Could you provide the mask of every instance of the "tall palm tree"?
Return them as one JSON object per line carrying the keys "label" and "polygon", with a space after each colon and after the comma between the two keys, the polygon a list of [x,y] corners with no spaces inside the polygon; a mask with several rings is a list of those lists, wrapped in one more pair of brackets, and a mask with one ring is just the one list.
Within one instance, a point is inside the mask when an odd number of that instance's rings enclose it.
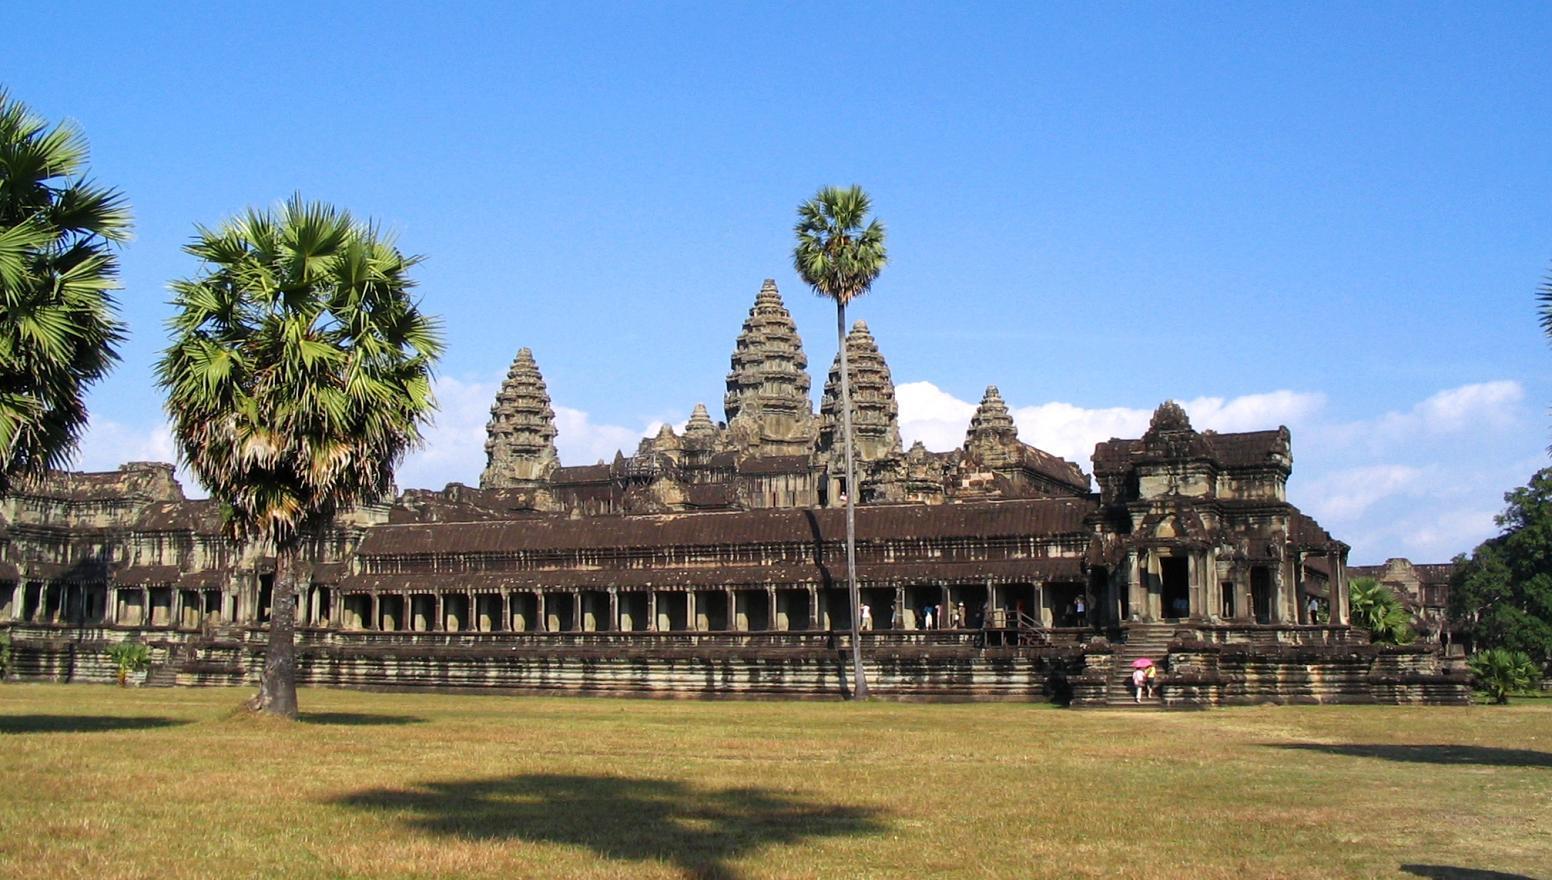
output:
{"label": "tall palm tree", "polygon": [[854,500],[859,494],[854,461],[849,368],[846,341],[846,308],[853,300],[867,293],[887,262],[884,226],[876,219],[870,219],[871,201],[858,185],[847,188],[823,187],[814,198],[799,206],[795,232],[797,240],[793,255],[795,269],[817,294],[835,301],[837,312],[837,335],[840,359],[843,441],[847,477],[843,497],[846,526],[846,549],[855,698],[866,699],[869,693],[862,663],[859,630],[860,602],[856,570]]}
{"label": "tall palm tree", "polygon": [[295,576],[299,552],[322,532],[337,510],[380,497],[390,489],[395,465],[419,440],[434,407],[430,383],[433,365],[442,348],[438,321],[422,313],[409,294],[413,284],[407,273],[420,259],[403,255],[375,226],[356,222],[348,213],[295,197],[273,212],[253,210],[214,229],[201,228],[185,251],[204,262],[198,277],[172,283],[177,313],[169,322],[172,339],[157,368],[181,456],[227,512],[227,524],[236,538],[272,547],[276,558],[269,640],[260,692],[250,705],[261,712],[296,716],[294,652]]}
{"label": "tall palm tree", "polygon": [[129,211],[121,194],[85,180],[88,146],[81,131],[67,122],[53,127],[0,88],[0,495],[8,493],[14,480],[38,475],[68,462],[87,423],[85,389],[104,376],[117,359],[116,349],[124,334],[110,291],[119,286],[115,246],[129,238]]}

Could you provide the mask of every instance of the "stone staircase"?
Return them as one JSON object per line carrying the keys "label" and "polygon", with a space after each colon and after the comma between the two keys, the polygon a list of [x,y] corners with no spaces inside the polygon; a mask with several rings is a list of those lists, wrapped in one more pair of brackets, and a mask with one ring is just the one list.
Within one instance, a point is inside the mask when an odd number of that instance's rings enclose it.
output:
{"label": "stone staircase", "polygon": [[[1130,623],[1126,626],[1124,640],[1116,646],[1106,694],[1106,705],[1117,707],[1137,707],[1130,682],[1133,661],[1147,656],[1162,667],[1168,646],[1177,627],[1173,623],[1153,624]],[[1144,705],[1160,706],[1156,697],[1150,705],[1146,699]]]}

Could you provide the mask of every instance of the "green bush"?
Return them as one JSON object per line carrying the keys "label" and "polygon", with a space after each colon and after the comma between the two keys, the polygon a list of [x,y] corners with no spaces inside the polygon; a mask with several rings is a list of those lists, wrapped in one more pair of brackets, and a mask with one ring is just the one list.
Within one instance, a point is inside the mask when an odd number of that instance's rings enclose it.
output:
{"label": "green bush", "polygon": [[9,633],[0,633],[0,679],[5,678],[8,674],[11,661],[11,642]]}
{"label": "green bush", "polygon": [[1475,687],[1488,695],[1498,704],[1508,704],[1510,694],[1529,691],[1540,679],[1540,671],[1526,652],[1495,648],[1478,653],[1470,659],[1470,667],[1473,674]]}
{"label": "green bush", "polygon": [[1352,579],[1349,585],[1351,612],[1351,622],[1369,632],[1373,641],[1377,643],[1404,645],[1412,642],[1416,638],[1410,624],[1411,616],[1398,596],[1375,579],[1366,577]]}
{"label": "green bush", "polygon": [[150,664],[150,652],[148,646],[139,642],[127,641],[114,644],[107,649],[107,654],[117,667],[117,680],[121,687],[127,686],[128,677],[131,673],[146,670]]}

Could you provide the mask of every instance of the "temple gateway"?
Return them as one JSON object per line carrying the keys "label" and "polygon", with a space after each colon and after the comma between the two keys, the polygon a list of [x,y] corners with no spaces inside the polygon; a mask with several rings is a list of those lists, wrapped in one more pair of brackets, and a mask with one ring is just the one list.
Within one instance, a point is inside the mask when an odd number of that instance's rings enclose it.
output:
{"label": "temple gateway", "polygon": [[[816,414],[804,346],[773,281],[765,280],[734,344],[720,423],[699,403],[680,434],[668,426],[609,463],[564,467],[556,454],[554,412],[534,353],[520,349],[492,406],[480,484],[412,491],[343,513],[309,549],[309,572],[299,594],[298,666],[301,682],[337,686],[686,695],[844,696],[849,685],[850,610],[846,588],[843,499],[855,499],[865,667],[876,695],[944,699],[1056,699],[1082,706],[1132,699],[1125,684],[1133,661],[1146,657],[1160,664],[1163,701],[1177,706],[1262,701],[1466,702],[1465,677],[1443,671],[1429,646],[1377,647],[1348,625],[1346,547],[1286,500],[1293,459],[1288,429],[1226,434],[1195,430],[1180,405],[1161,404],[1143,437],[1098,443],[1091,480],[1081,467],[1024,443],[996,386],[988,387],[959,448],[944,453],[902,444],[891,371],[864,322],[847,335],[858,486],[848,486],[841,460],[838,356],[831,364]],[[106,647],[130,637],[150,644],[154,660],[147,684],[242,684],[258,679],[275,570],[264,548],[240,546],[224,536],[216,502],[186,499],[169,463],[129,463],[110,473],[58,473],[0,500],[0,628],[10,633],[16,678],[111,681]]]}

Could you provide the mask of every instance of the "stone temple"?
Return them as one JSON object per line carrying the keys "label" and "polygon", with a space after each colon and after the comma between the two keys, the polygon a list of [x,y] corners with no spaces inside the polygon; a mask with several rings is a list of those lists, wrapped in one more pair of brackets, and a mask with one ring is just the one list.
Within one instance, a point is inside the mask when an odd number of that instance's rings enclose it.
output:
{"label": "stone temple", "polygon": [[[1442,670],[1429,646],[1377,647],[1347,625],[1347,548],[1286,499],[1293,457],[1287,428],[1228,435],[1194,429],[1180,405],[1161,404],[1143,437],[1098,443],[1090,476],[1079,466],[1024,443],[997,386],[988,386],[957,450],[903,449],[893,379],[879,344],[860,320],[847,335],[858,486],[847,486],[842,455],[838,353],[828,371],[816,413],[804,345],[773,281],[764,281],[732,350],[721,422],[696,403],[681,434],[667,427],[607,464],[563,465],[557,456],[555,415],[539,363],[529,349],[519,350],[493,403],[479,485],[412,490],[342,514],[315,548],[299,597],[298,668],[303,683],[341,686],[682,695],[844,695],[848,686],[850,610],[846,588],[843,499],[857,501],[857,575],[872,627],[862,635],[865,665],[876,694],[903,698],[1064,700],[1081,707],[1124,699],[1131,662],[1145,656],[1161,665],[1164,702],[1183,706],[1243,702],[1464,702],[1469,693],[1464,677]],[[58,473],[0,500],[0,625],[12,638],[14,675],[24,679],[109,680],[106,647],[129,637],[148,642],[154,655],[148,684],[251,684],[261,666],[274,578],[273,558],[225,538],[216,502],[186,499],[168,463],[130,463],[111,473]]]}

